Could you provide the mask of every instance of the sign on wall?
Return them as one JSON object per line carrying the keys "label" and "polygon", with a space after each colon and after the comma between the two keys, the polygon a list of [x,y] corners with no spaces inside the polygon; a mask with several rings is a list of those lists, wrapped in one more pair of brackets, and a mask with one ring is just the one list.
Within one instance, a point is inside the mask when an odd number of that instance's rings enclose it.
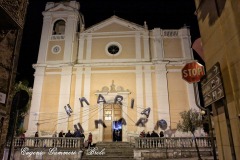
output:
{"label": "sign on wall", "polygon": [[220,64],[218,63],[216,63],[207,73],[205,78],[202,80],[201,84],[202,92],[204,100],[204,107],[206,107],[217,101],[225,96],[223,87],[221,73]]}

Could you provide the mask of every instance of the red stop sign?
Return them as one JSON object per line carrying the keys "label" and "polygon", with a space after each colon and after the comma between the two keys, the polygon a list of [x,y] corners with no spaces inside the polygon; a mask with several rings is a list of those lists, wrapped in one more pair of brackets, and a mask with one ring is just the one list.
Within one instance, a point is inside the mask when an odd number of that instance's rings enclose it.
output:
{"label": "red stop sign", "polygon": [[204,66],[197,62],[190,62],[192,63],[187,63],[182,69],[182,78],[189,83],[193,83],[198,82],[200,81],[201,77],[205,75]]}

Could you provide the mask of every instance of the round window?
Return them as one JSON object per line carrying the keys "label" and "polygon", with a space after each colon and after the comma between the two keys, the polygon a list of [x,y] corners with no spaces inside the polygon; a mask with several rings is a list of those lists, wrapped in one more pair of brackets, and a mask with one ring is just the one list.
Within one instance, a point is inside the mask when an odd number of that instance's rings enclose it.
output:
{"label": "round window", "polygon": [[121,45],[119,43],[115,42],[111,42],[107,44],[105,49],[107,54],[110,55],[115,56],[119,54],[120,54],[121,50]]}
{"label": "round window", "polygon": [[111,54],[117,54],[119,51],[119,47],[116,45],[110,45],[108,48],[108,52]]}

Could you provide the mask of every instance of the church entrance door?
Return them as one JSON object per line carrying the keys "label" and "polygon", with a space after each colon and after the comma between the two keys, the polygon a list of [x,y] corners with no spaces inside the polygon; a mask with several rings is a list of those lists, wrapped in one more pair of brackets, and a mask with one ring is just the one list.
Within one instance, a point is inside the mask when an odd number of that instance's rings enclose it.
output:
{"label": "church entrance door", "polygon": [[122,129],[120,122],[119,124],[118,121],[122,116],[122,113],[121,106],[117,104],[104,104],[103,114],[104,122],[106,126],[106,128],[103,128],[103,141],[108,142],[116,141],[116,134],[118,134],[118,141],[122,140],[121,139]]}

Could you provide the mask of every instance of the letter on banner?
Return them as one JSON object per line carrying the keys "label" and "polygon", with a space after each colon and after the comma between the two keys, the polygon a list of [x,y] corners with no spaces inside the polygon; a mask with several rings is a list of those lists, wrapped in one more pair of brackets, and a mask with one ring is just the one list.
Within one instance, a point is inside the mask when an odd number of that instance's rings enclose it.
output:
{"label": "letter on banner", "polygon": [[123,96],[119,95],[118,95],[115,97],[114,104],[120,103],[118,104],[122,105]]}
{"label": "letter on banner", "polygon": [[150,114],[151,108],[147,108],[145,109],[140,113],[146,115],[147,119],[148,118]]}
{"label": "letter on banner", "polygon": [[105,103],[106,103],[106,101],[104,97],[100,94],[99,94],[97,102],[98,104],[102,102]]}
{"label": "letter on banner", "polygon": [[134,106],[134,99],[132,97],[131,102],[131,107],[133,110]]}
{"label": "letter on banner", "polygon": [[65,110],[69,117],[70,116],[71,116],[72,111],[73,112],[69,104],[66,105],[68,106],[64,106]]}
{"label": "letter on banner", "polygon": [[82,108],[83,106],[84,108],[83,103],[84,101],[88,106],[89,104],[89,103],[86,99],[85,97],[81,97],[83,98],[79,98],[79,100]]}
{"label": "letter on banner", "polygon": [[107,127],[104,122],[100,119],[99,120],[95,120],[95,128],[98,128],[98,124],[102,124],[105,129]]}
{"label": "letter on banner", "polygon": [[137,121],[136,126],[146,127],[145,126],[145,125],[148,121],[148,119],[146,118],[141,118]]}

